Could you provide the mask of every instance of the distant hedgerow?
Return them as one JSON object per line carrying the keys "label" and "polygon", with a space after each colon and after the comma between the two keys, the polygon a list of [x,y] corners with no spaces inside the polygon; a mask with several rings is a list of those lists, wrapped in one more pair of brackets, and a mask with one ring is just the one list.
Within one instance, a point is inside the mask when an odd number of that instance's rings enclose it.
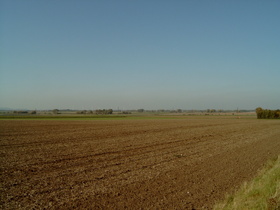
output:
{"label": "distant hedgerow", "polygon": [[111,109],[102,109],[104,110],[100,109],[98,110],[96,110],[95,113],[98,114],[103,114],[101,115],[109,114],[113,114],[113,110]]}
{"label": "distant hedgerow", "polygon": [[257,107],[259,108],[256,108],[256,112],[258,120],[259,119],[280,119],[280,111],[279,109],[275,110],[263,109],[261,107]]}

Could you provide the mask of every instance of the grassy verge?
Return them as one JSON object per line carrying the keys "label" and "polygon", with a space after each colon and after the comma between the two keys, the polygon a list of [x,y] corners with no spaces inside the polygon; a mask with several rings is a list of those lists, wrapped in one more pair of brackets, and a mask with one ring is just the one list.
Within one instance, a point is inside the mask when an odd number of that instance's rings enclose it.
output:
{"label": "grassy verge", "polygon": [[233,195],[227,195],[224,201],[214,206],[214,210],[222,209],[226,209],[230,210],[235,209],[255,209],[280,210],[280,154],[277,159],[269,161],[265,167],[258,174],[252,181],[248,183],[244,183],[240,190],[239,190]]}

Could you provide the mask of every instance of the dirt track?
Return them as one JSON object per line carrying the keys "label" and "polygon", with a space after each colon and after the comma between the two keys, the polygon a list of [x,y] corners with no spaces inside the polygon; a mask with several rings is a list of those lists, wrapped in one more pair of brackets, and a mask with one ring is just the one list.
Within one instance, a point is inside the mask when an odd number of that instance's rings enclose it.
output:
{"label": "dirt track", "polygon": [[226,192],[231,192],[236,189],[245,181],[251,179],[267,160],[280,154],[280,120],[234,119],[175,119],[164,120],[155,120],[67,121],[11,120],[0,121],[1,202],[0,209],[23,208],[62,208],[67,209],[72,207],[102,209],[138,209],[142,208],[179,209],[193,209],[211,208],[216,201],[223,198]]}

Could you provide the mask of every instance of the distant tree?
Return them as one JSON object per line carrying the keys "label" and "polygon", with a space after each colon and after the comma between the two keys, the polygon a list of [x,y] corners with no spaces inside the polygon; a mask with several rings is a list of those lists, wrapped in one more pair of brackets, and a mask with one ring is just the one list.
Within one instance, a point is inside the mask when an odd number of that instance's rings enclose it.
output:
{"label": "distant tree", "polygon": [[31,111],[30,114],[34,114],[38,113],[34,110],[35,111]]}
{"label": "distant tree", "polygon": [[58,114],[59,112],[59,110],[57,109],[53,109],[52,112],[54,114]]}
{"label": "distant tree", "polygon": [[95,110],[95,114],[102,114],[102,111],[100,109],[96,109],[98,110]]}
{"label": "distant tree", "polygon": [[259,108],[256,108],[256,112],[258,120],[259,119],[276,119],[280,118],[280,111],[279,109],[275,110],[263,109],[261,107],[257,107]]}
{"label": "distant tree", "polygon": [[107,114],[113,114],[113,110],[111,109],[106,109],[108,110],[105,109],[101,110],[103,109],[99,109],[94,112],[97,114],[104,114],[102,115]]}
{"label": "distant tree", "polygon": [[278,108],[275,112],[275,116],[274,114],[275,117],[273,118],[280,118],[280,110]]}
{"label": "distant tree", "polygon": [[256,108],[256,111],[255,109],[257,116],[258,119],[262,118],[263,113],[263,109],[261,107],[257,107],[259,108]]}
{"label": "distant tree", "polygon": [[144,109],[138,109],[137,111],[141,113],[144,112]]}

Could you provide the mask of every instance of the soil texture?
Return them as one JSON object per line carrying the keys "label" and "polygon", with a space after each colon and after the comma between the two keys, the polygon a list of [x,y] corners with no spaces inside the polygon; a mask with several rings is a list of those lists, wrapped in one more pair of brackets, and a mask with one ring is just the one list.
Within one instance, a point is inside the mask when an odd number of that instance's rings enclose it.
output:
{"label": "soil texture", "polygon": [[0,120],[0,171],[1,175],[0,195],[0,209],[36,209],[45,208],[61,209],[78,208],[101,209],[211,209],[218,200],[223,199],[226,193],[230,193],[237,189],[245,181],[252,179],[268,160],[280,154],[280,120],[234,119],[211,118],[207,119],[192,119],[109,120],[78,120],[74,121],[52,120]]}

